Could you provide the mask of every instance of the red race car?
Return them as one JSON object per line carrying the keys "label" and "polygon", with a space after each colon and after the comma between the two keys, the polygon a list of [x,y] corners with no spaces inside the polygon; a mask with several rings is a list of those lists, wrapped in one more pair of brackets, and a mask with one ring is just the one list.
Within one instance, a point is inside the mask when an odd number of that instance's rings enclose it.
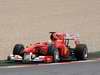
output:
{"label": "red race car", "polygon": [[44,62],[49,63],[54,62],[58,62],[66,60],[73,59],[73,58],[77,60],[86,60],[88,57],[88,50],[86,44],[80,44],[79,37],[79,35],[74,33],[70,33],[58,32],[50,32],[50,40],[47,42],[39,42],[28,45],[30,46],[24,47],[24,45],[22,44],[17,44],[14,46],[13,53],[7,57],[7,60],[19,61],[30,62]]}

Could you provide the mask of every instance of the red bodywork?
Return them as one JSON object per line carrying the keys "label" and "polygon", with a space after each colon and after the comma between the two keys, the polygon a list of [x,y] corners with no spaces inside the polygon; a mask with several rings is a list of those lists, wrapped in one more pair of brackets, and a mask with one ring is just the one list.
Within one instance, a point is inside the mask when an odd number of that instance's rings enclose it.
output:
{"label": "red bodywork", "polygon": [[[51,32],[50,38],[51,42],[51,44],[53,44],[55,48],[59,49],[59,54],[64,57],[65,57],[69,56],[70,52],[67,46],[66,42],[65,38],[66,40],[66,33],[59,32],[61,33],[55,32]],[[48,46],[49,42],[41,42],[33,44],[32,44],[24,49],[24,52],[28,53],[37,54],[40,52],[44,55],[47,55],[48,53]],[[76,39],[75,43],[76,41],[76,45],[78,43]]]}

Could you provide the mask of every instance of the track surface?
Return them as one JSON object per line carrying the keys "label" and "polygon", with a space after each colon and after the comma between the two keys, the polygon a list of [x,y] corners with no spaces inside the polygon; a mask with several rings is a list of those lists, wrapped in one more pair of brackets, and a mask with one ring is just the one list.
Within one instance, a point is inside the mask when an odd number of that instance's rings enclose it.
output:
{"label": "track surface", "polygon": [[90,60],[83,62],[85,61],[78,62],[74,62],[62,63],[58,64],[60,63],[56,64],[47,64],[33,65],[27,65],[13,66],[12,67],[10,66],[6,67],[8,66],[4,67],[0,67],[0,75],[100,75],[100,59],[98,60]]}
{"label": "track surface", "polygon": [[82,43],[86,43],[90,52],[99,51],[100,49],[100,10],[100,0],[0,0],[0,39],[0,59],[4,59],[12,52],[13,46],[17,43],[21,43],[27,45],[35,42],[49,40],[49,36],[48,32],[54,31],[61,32],[73,32],[77,33],[77,31],[80,35],[80,39]]}

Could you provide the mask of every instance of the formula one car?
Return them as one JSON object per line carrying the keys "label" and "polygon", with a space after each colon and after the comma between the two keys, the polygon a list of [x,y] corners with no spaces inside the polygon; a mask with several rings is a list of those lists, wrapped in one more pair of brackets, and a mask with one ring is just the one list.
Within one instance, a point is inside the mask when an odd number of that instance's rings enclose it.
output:
{"label": "formula one car", "polygon": [[58,62],[75,58],[75,59],[79,61],[80,60],[86,60],[88,57],[88,50],[86,44],[81,44],[79,40],[79,35],[74,33],[70,33],[58,32],[50,32],[50,40],[47,42],[39,42],[31,44],[28,46],[24,47],[24,45],[22,44],[17,44],[14,46],[12,54],[7,57],[7,60],[19,61],[30,62],[46,62],[44,63]]}

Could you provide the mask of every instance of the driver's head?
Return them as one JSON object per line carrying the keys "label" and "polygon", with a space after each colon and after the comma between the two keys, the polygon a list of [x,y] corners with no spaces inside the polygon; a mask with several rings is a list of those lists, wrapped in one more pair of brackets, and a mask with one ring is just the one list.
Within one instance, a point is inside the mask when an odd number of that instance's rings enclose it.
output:
{"label": "driver's head", "polygon": [[50,37],[50,38],[52,41],[59,40],[64,40],[65,34],[64,33],[56,32],[54,33],[52,33]]}

